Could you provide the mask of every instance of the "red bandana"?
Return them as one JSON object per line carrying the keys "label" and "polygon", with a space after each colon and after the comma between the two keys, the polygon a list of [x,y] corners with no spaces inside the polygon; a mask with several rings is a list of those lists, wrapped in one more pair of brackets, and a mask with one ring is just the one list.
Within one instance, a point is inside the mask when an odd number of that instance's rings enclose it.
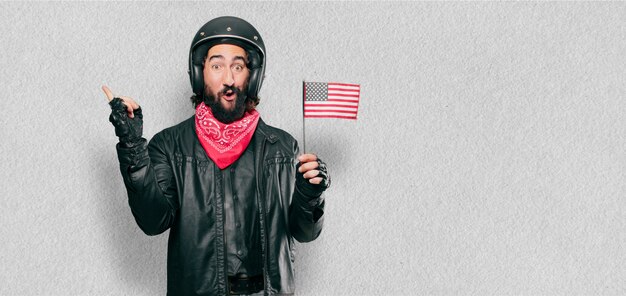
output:
{"label": "red bandana", "polygon": [[229,124],[225,124],[219,121],[214,117],[210,108],[201,102],[196,109],[195,124],[196,122],[196,133],[200,142],[210,159],[212,159],[220,169],[224,169],[236,161],[243,153],[249,144],[252,138],[260,117],[256,110],[246,111],[242,118]]}

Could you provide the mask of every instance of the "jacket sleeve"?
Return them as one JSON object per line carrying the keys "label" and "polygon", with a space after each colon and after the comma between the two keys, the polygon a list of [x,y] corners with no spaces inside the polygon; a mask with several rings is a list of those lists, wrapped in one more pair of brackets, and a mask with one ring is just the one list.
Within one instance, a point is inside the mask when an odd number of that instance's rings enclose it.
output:
{"label": "jacket sleeve", "polygon": [[163,147],[163,138],[158,133],[146,146],[146,140],[142,139],[141,144],[131,148],[124,148],[118,142],[117,150],[121,173],[128,193],[128,201],[133,215],[140,229],[148,235],[157,235],[168,229],[174,221],[178,206],[175,183],[172,168],[169,163],[167,155]]}
{"label": "jacket sleeve", "polygon": [[[289,222],[290,231],[293,237],[300,242],[309,242],[314,240],[318,237],[322,230],[324,217],[323,216],[325,203],[323,193],[319,196],[308,196],[298,190],[298,188],[295,184],[295,178],[291,181],[294,187],[292,198],[289,210]],[[294,149],[294,157],[297,159],[299,149],[296,141]],[[295,163],[294,165],[294,172],[295,170]]]}

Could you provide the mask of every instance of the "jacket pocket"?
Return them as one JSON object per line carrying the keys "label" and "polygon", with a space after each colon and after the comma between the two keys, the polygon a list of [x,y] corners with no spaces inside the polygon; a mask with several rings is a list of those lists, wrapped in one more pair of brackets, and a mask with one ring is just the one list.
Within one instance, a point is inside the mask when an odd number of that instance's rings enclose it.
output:
{"label": "jacket pocket", "polygon": [[[214,187],[214,177],[211,168],[213,167],[210,161],[204,159],[200,159],[177,152],[174,155],[176,181],[179,186],[179,195],[181,198],[180,202],[189,206],[204,208],[205,207],[212,207]],[[205,209],[207,212],[211,209]]]}

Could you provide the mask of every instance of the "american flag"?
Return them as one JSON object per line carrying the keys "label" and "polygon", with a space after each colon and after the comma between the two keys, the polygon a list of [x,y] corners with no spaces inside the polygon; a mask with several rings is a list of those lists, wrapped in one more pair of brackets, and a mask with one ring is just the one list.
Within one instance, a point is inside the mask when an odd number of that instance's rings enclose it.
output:
{"label": "american flag", "polygon": [[360,85],[356,84],[325,82],[304,82],[304,118],[339,118],[356,120],[360,95]]}

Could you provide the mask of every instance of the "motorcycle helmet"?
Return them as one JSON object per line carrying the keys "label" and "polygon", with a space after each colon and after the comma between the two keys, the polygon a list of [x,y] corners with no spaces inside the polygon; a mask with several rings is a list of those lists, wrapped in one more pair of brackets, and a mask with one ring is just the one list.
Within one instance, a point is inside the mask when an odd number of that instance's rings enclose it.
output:
{"label": "motorcycle helmet", "polygon": [[265,48],[263,40],[257,30],[248,22],[240,18],[229,16],[223,16],[211,20],[201,27],[195,35],[190,48],[189,57],[189,73],[191,85],[194,93],[199,96],[203,95],[205,85],[203,77],[204,60],[210,47],[219,44],[232,44],[241,47],[247,52],[248,58],[248,62],[247,66],[250,72],[248,88],[248,95],[253,97],[257,96],[263,81],[265,69]]}

